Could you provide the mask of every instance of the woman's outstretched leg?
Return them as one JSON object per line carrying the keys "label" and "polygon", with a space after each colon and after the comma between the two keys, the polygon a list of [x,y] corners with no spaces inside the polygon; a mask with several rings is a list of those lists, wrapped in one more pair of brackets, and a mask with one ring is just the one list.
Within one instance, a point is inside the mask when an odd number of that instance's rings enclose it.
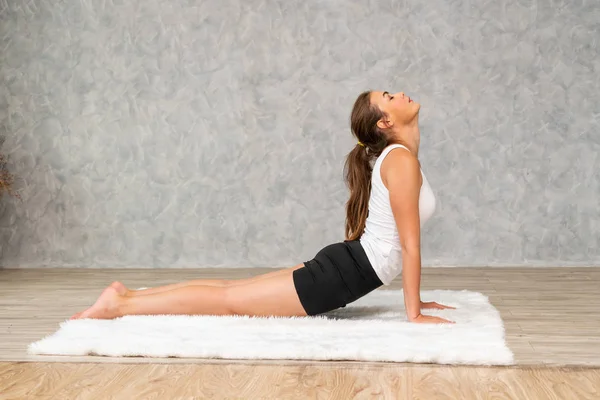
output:
{"label": "woman's outstretched leg", "polygon": [[298,269],[305,265],[302,263],[290,268],[282,269],[248,278],[231,280],[220,279],[214,280],[205,279],[193,280],[151,288],[138,290],[132,290],[128,288],[121,282],[114,282],[110,285],[120,294],[124,296],[136,296],[153,294],[189,286],[206,286],[223,287],[241,285],[276,276]]}
{"label": "woman's outstretched leg", "polygon": [[164,314],[189,315],[239,315],[262,316],[299,316],[306,315],[296,293],[293,278],[293,270],[289,268],[283,273],[243,285],[220,287],[193,285],[181,287],[157,293],[140,296],[123,296],[112,286],[106,288],[92,307],[72,317],[74,319],[90,318],[105,319],[111,319],[127,315],[160,315]]}
{"label": "woman's outstretched leg", "polygon": [[129,297],[119,294],[114,287],[108,286],[102,293],[96,302],[88,309],[73,316],[72,319],[83,319],[87,318],[102,319],[112,319],[127,315],[150,315],[173,314],[184,314],[191,315],[195,314],[226,315],[230,314],[225,299],[225,288],[208,286],[188,286],[150,295]]}

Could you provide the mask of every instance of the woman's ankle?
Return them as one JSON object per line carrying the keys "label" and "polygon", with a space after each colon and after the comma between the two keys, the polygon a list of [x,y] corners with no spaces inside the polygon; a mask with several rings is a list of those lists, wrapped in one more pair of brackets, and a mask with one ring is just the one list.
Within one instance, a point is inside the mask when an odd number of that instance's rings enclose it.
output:
{"label": "woman's ankle", "polygon": [[131,303],[130,301],[131,297],[124,295],[119,295],[117,299],[117,301],[115,311],[117,315],[116,318],[122,317],[128,315],[130,315],[131,309]]}

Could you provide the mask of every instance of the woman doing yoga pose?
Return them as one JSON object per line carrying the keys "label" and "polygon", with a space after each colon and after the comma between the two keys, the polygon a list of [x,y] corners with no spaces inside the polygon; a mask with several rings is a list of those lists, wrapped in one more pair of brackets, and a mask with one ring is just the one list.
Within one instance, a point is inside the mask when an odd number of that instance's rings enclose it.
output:
{"label": "woman doing yoga pose", "polygon": [[350,197],[346,205],[345,241],[329,245],[319,251],[313,259],[292,267],[246,279],[232,280],[196,280],[142,290],[130,290],[118,281],[109,285],[90,308],[74,315],[72,319],[87,318],[110,319],[127,315],[183,314],[194,315],[304,316],[321,314],[345,306],[383,285],[389,285],[394,278],[402,273],[405,306],[408,320],[417,323],[451,323],[443,318],[421,314],[421,310],[431,308],[452,308],[433,302],[422,302],[420,297],[421,255],[420,233],[422,224],[431,216],[435,208],[435,198],[418,160],[420,137],[418,122],[420,105],[403,93],[392,94],[380,91],[369,91],[358,95],[351,114],[351,130],[359,141],[347,156],[345,168],[345,178],[350,190]]}

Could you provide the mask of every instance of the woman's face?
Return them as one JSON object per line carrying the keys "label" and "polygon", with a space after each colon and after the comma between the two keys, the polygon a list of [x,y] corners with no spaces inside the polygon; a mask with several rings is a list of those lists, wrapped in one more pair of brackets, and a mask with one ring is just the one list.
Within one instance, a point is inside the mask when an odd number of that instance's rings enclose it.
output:
{"label": "woman's face", "polygon": [[386,114],[386,121],[379,121],[378,126],[382,129],[388,128],[395,125],[404,125],[410,123],[417,115],[420,109],[420,104],[411,99],[402,92],[391,94],[387,92],[377,91],[373,91],[370,95],[371,104],[378,106],[380,110]]}

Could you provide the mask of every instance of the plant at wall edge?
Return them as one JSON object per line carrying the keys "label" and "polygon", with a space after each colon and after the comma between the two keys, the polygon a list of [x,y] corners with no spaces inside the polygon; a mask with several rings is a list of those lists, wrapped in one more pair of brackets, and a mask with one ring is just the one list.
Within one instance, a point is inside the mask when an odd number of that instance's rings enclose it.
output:
{"label": "plant at wall edge", "polygon": [[[3,155],[5,154],[0,154],[0,198],[6,193],[12,196],[17,198],[22,201],[22,196],[13,189],[15,182],[15,178],[9,170],[8,165],[8,159]],[[5,136],[0,136],[0,149],[5,141]]]}

